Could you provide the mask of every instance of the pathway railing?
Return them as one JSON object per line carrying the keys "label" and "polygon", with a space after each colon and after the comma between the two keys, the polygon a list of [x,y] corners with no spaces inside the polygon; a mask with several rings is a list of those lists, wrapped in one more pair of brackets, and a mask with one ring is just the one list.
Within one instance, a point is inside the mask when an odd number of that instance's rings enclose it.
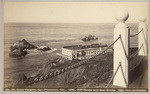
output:
{"label": "pathway railing", "polygon": [[[124,74],[121,63],[120,61],[119,64],[113,75],[108,83],[105,88],[108,88],[110,85],[112,81],[116,75],[119,69],[120,67],[121,69],[121,73],[122,71],[124,81],[126,85],[127,88],[128,85]],[[128,60],[135,57],[141,49],[143,47],[143,43],[141,46],[138,50],[131,55],[129,56],[131,57],[127,57],[127,53],[126,55],[127,51],[126,53],[122,40],[121,35],[120,38],[124,52],[126,56],[126,57]],[[144,29],[140,30],[141,31],[136,34],[132,35],[130,35],[130,37],[134,37],[140,34],[143,30]]]}
{"label": "pathway railing", "polygon": [[140,34],[143,30],[143,28],[139,31],[141,32],[136,33],[138,34],[130,35],[130,37],[134,37]]}
{"label": "pathway railing", "polygon": [[123,77],[127,88],[128,85],[123,71],[122,66],[120,61],[119,64],[113,75],[105,88],[108,88],[110,85],[113,79],[116,75],[119,69],[120,67],[121,69],[121,73],[122,71]]}

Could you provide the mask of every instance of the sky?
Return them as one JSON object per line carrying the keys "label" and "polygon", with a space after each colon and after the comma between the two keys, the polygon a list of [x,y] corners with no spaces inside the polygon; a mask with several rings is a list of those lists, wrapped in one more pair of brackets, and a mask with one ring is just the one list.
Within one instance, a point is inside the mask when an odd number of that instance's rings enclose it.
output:
{"label": "sky", "polygon": [[129,13],[129,20],[128,18],[127,22],[138,22],[138,17],[143,16],[147,16],[148,18],[148,3],[146,2],[4,2],[4,22],[8,22],[27,23],[110,23],[117,22],[114,16],[117,10],[118,11],[120,9],[124,9],[128,11]]}

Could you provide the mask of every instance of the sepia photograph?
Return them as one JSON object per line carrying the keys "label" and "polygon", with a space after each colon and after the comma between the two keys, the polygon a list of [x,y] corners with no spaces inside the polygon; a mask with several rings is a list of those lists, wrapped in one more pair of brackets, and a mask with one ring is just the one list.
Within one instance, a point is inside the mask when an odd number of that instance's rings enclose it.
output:
{"label": "sepia photograph", "polygon": [[20,91],[24,92],[28,91],[43,92],[148,92],[148,43],[148,27],[149,19],[148,14],[149,10],[149,6],[148,2],[47,2],[17,2],[3,1],[4,13],[4,57],[3,68],[4,72],[3,83],[3,91]]}

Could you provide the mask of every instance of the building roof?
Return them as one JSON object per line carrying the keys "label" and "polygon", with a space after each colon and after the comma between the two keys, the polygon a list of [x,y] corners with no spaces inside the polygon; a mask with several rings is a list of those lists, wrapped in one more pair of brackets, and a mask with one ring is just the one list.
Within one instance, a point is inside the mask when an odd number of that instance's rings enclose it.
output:
{"label": "building roof", "polygon": [[89,45],[78,45],[66,46],[62,47],[64,48],[72,50],[81,50],[85,49],[94,48],[107,47],[109,45],[105,44],[93,44]]}

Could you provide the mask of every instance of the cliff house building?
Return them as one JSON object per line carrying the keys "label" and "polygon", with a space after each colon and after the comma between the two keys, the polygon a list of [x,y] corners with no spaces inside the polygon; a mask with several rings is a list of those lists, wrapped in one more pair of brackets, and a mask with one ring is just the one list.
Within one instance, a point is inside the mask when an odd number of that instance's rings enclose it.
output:
{"label": "cliff house building", "polygon": [[[87,59],[93,56],[98,54],[108,47],[108,45],[104,44],[92,44],[90,45],[79,45],[65,46],[62,48],[62,54],[58,54],[60,55],[64,58],[68,59],[69,60],[73,60],[77,59],[80,60]],[[110,50],[107,50],[107,52],[110,51],[112,51],[112,49],[108,49]],[[104,53],[106,53],[105,51]]]}

